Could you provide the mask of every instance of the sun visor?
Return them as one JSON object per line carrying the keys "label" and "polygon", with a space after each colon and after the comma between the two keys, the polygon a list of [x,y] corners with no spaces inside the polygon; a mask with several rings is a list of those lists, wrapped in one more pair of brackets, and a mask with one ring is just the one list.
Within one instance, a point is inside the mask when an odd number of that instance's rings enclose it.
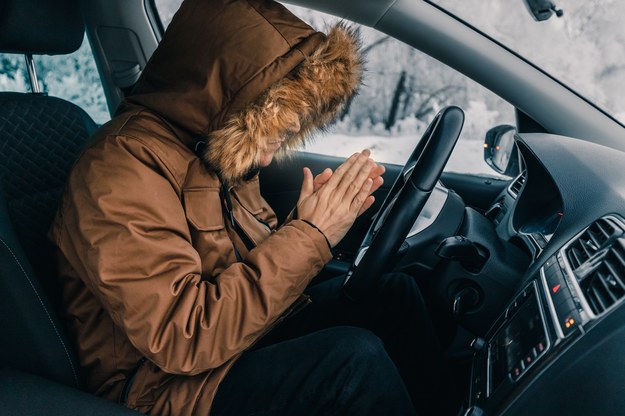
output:
{"label": "sun visor", "polygon": [[1,0],[0,5],[0,52],[9,53],[32,54],[70,54],[79,48],[83,40],[84,34],[84,23],[79,2],[75,0]]}

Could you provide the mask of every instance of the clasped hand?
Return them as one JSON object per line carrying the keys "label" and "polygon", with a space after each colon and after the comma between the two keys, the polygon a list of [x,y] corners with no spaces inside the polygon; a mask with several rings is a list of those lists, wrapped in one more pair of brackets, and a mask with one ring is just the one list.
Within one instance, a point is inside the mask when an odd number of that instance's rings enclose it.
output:
{"label": "clasped hand", "polygon": [[370,159],[370,151],[366,149],[359,153],[355,153],[333,172],[328,168],[314,178],[309,168],[304,168],[304,178],[297,206],[299,218],[306,220],[313,224],[323,232],[333,248],[342,239],[353,224],[356,218],[369,208],[374,203],[375,199],[371,194],[381,186],[383,182],[382,175],[385,169]]}

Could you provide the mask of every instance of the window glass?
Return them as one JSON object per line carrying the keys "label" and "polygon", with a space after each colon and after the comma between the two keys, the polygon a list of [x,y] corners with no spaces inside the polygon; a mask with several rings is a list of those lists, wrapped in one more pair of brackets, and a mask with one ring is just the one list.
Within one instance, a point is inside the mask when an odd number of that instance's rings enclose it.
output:
{"label": "window glass", "polygon": [[[439,110],[448,105],[457,105],[465,111],[465,125],[459,141],[445,170],[463,173],[497,175],[483,160],[483,143],[486,131],[499,124],[515,124],[513,107],[477,83],[417,50],[373,29],[364,26],[360,28],[363,41],[363,50],[366,54],[366,69],[363,86],[358,95],[348,104],[335,123],[326,133],[307,144],[304,150],[315,153],[346,157],[364,148],[371,148],[374,159],[385,163],[404,164],[428,124]],[[323,31],[341,19],[300,7],[286,5],[295,14],[319,30]],[[181,0],[155,0],[164,25],[168,24]]]}
{"label": "window glass", "polygon": [[154,0],[155,5],[159,16],[164,28],[167,28],[174,14],[181,4],[182,0]]}
{"label": "window glass", "polygon": [[625,123],[625,42],[625,2],[618,0],[577,0],[555,1],[555,9],[563,11],[559,18],[554,14],[547,20],[536,22],[522,0],[505,1],[497,0],[433,0],[439,5],[528,59],[606,110],[621,123]]}
{"label": "window glass", "polygon": [[[367,64],[362,87],[359,93],[340,116],[337,122],[325,137],[321,137],[305,147],[307,151],[338,156],[347,156],[365,147],[372,149],[373,156],[381,162],[401,164],[405,162],[429,123],[438,111],[448,105],[457,105],[465,111],[465,124],[460,138],[445,170],[466,173],[495,175],[494,171],[483,160],[483,143],[486,131],[499,124],[515,124],[513,107],[477,83],[425,54],[376,30],[362,26],[360,30]],[[321,31],[340,19],[299,7],[287,6],[297,15]]]}
{"label": "window glass", "polygon": [[[75,52],[69,55],[50,56],[46,55],[37,55],[33,56],[38,79],[42,90],[52,96],[59,97],[74,103],[87,112],[99,125],[110,119],[102,86],[89,43],[85,38],[80,48]],[[8,54],[0,54],[0,91],[8,91],[27,92],[31,89],[25,62],[24,55]]]}

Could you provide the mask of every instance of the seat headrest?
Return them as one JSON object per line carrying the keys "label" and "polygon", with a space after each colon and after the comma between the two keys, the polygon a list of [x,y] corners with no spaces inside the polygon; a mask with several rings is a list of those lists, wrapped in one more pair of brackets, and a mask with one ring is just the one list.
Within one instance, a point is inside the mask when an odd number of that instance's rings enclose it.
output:
{"label": "seat headrest", "polygon": [[84,22],[78,0],[1,0],[0,5],[0,52],[9,53],[32,54],[68,54],[77,50],[83,41],[84,33]]}

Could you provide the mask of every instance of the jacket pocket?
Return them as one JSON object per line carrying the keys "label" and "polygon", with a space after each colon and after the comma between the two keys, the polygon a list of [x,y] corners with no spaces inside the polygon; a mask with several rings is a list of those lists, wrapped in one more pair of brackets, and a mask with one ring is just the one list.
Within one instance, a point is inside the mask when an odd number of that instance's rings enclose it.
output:
{"label": "jacket pocket", "polygon": [[224,220],[222,211],[221,198],[219,192],[219,188],[192,188],[183,190],[183,195],[186,214],[188,220],[198,231],[214,231],[221,230],[225,228]]}

